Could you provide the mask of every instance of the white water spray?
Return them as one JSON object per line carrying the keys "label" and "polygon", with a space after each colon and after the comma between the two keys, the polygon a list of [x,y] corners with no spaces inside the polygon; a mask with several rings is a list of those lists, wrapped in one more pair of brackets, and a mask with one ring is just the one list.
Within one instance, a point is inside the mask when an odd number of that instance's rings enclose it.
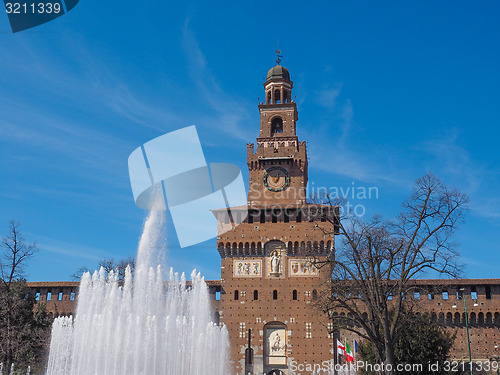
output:
{"label": "white water spray", "polygon": [[103,269],[91,275],[87,272],[81,279],[76,317],[58,317],[53,324],[47,375],[224,375],[227,369],[228,335],[226,327],[220,328],[211,321],[211,310],[208,289],[202,277],[194,271],[191,276],[192,286],[187,288],[184,274],[180,278],[170,270],[169,284],[164,284],[159,258],[164,248],[163,230],[164,211],[150,211],[139,245],[135,275],[127,268],[123,286],[118,281],[118,275],[112,272],[107,275]]}

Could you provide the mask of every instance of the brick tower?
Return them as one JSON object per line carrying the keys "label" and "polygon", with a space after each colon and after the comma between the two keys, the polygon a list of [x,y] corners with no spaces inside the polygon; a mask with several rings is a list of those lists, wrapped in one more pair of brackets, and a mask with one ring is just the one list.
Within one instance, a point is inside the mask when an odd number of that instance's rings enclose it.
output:
{"label": "brick tower", "polygon": [[227,325],[230,337],[233,374],[289,374],[300,365],[318,365],[333,358],[333,339],[328,333],[328,323],[313,305],[316,297],[328,278],[328,270],[315,268],[310,262],[312,256],[322,258],[332,254],[334,247],[334,235],[326,235],[316,227],[315,221],[324,221],[325,216],[333,217],[334,211],[332,207],[306,203],[306,192],[308,169],[306,146],[305,141],[299,141],[295,131],[298,115],[296,103],[291,100],[293,84],[288,70],[281,65],[278,56],[277,65],[269,70],[264,84],[266,99],[259,107],[260,115],[260,130],[256,150],[253,144],[247,144],[247,161],[249,172],[248,216],[242,224],[234,226],[221,209],[214,212],[218,219],[218,248],[221,258],[221,280],[222,292],[219,304],[221,321]]}

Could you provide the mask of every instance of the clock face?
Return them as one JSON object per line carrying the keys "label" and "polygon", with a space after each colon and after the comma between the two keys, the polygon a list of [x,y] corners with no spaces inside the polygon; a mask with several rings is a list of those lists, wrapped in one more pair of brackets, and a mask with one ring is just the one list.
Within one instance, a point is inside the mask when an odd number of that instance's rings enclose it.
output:
{"label": "clock face", "polygon": [[263,180],[264,184],[268,190],[273,191],[283,191],[288,187],[290,182],[290,178],[288,172],[285,168],[279,167],[271,167],[265,171]]}

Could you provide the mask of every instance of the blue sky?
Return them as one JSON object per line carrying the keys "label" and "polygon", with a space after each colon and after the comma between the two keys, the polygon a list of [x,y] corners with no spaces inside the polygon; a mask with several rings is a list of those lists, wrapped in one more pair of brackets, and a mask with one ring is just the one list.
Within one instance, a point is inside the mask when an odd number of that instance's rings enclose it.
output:
{"label": "blue sky", "polygon": [[[299,111],[298,136],[308,142],[311,184],[330,187],[377,186],[379,198],[363,201],[369,216],[379,213],[389,218],[399,211],[402,200],[410,194],[413,180],[431,171],[449,185],[457,187],[471,196],[471,211],[457,238],[467,277],[499,277],[500,254],[496,236],[500,228],[499,89],[500,2],[494,1],[342,1],[307,4],[300,2],[108,2],[82,0],[71,12],[49,23],[12,35],[6,14],[0,17],[0,226],[5,234],[9,219],[20,220],[26,238],[37,241],[40,251],[27,267],[29,281],[66,280],[82,265],[93,267],[99,258],[134,256],[145,213],[134,205],[128,177],[127,158],[138,145],[170,131],[196,123],[208,162],[233,162],[241,167],[247,180],[246,143],[254,141],[259,129],[258,97],[263,97],[263,83],[267,70],[274,65],[277,40],[284,56],[282,64],[290,70]],[[179,272],[198,268],[209,279],[220,278],[220,262],[214,240],[181,250],[170,224],[168,262]]]}

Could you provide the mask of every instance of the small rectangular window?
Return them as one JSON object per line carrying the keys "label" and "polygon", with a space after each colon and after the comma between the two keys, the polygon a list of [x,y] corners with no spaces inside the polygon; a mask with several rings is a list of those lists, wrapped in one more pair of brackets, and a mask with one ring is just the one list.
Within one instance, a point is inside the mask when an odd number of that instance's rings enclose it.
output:
{"label": "small rectangular window", "polygon": [[63,299],[63,292],[61,292],[63,291],[59,292],[58,297],[58,301],[62,301]]}
{"label": "small rectangular window", "polygon": [[448,292],[447,291],[443,291],[442,294],[442,299],[444,300],[448,300],[449,298]]}
{"label": "small rectangular window", "polygon": [[475,292],[471,292],[471,299],[473,300],[477,300],[477,292],[473,291]]}
{"label": "small rectangular window", "polygon": [[492,295],[491,288],[489,285],[486,285],[485,288],[486,299],[492,299]]}
{"label": "small rectangular window", "polygon": [[260,215],[260,223],[265,223],[265,210],[261,210]]}
{"label": "small rectangular window", "polygon": [[415,292],[414,295],[414,299],[416,300],[420,300],[420,294],[419,292]]}
{"label": "small rectangular window", "polygon": [[221,292],[219,291],[218,290],[215,294],[215,299],[216,301],[220,301],[221,297]]}
{"label": "small rectangular window", "polygon": [[53,293],[49,292],[47,294],[47,301],[50,301],[52,296],[52,294]]}
{"label": "small rectangular window", "polygon": [[40,297],[40,292],[36,292],[35,296],[35,300],[38,301],[39,301]]}
{"label": "small rectangular window", "polygon": [[434,296],[431,292],[430,294],[429,292],[428,297],[429,300],[433,300],[434,298]]}

